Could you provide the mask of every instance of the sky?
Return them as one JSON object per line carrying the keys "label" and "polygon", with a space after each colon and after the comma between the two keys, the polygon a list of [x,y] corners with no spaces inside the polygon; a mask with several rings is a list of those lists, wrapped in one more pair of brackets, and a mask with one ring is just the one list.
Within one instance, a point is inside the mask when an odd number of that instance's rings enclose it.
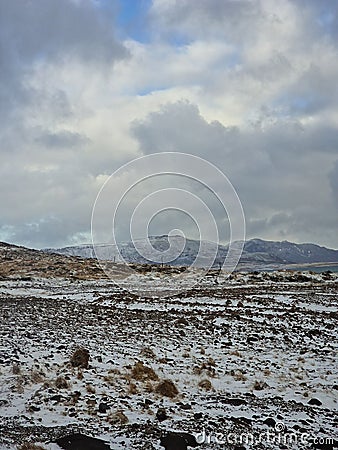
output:
{"label": "sky", "polygon": [[[159,152],[182,152],[201,157],[212,163],[228,177],[240,199],[245,213],[247,238],[311,242],[338,249],[338,0],[28,0],[0,0],[0,240],[37,248],[70,245],[90,242],[90,224],[93,205],[98,192],[112,173],[135,158]],[[150,225],[152,234],[163,234],[184,224],[186,233],[194,237],[193,223],[172,211]],[[126,223],[121,212],[120,239],[126,239]],[[222,214],[215,205],[213,211],[218,220]]]}

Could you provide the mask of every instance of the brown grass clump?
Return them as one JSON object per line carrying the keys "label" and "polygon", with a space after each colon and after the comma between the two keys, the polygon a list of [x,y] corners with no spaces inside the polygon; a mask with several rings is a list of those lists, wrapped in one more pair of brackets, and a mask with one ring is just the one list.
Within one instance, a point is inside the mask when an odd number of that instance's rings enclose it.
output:
{"label": "brown grass clump", "polygon": [[14,363],[12,367],[12,373],[15,375],[19,375],[21,373],[21,369],[19,365],[20,364]]}
{"label": "brown grass clump", "polygon": [[216,376],[215,361],[211,358],[210,358],[205,362],[204,362],[199,366],[195,366],[193,369],[194,374],[199,375],[205,374],[206,375],[211,377],[215,377]]}
{"label": "brown grass clump", "polygon": [[61,376],[60,376],[56,378],[55,383],[55,387],[59,389],[67,389],[69,386],[69,384],[65,378]]}
{"label": "brown grass clump", "polygon": [[130,382],[128,386],[128,391],[127,391],[129,395],[134,395],[138,393],[137,387],[135,383],[131,382]]}
{"label": "brown grass clump", "polygon": [[243,382],[247,380],[247,378],[240,369],[235,370],[237,371],[231,371],[231,374],[236,381],[241,381]]}
{"label": "brown grass clump", "polygon": [[129,422],[129,420],[127,416],[123,413],[124,412],[120,410],[116,412],[108,415],[107,420],[110,424],[114,425],[115,424],[125,424]]}
{"label": "brown grass clump", "polygon": [[131,372],[131,374],[132,378],[138,381],[157,380],[158,380],[158,376],[153,369],[145,365],[144,364],[143,362],[139,361],[132,367]]}
{"label": "brown grass clump", "polygon": [[36,370],[32,370],[30,376],[31,381],[34,383],[41,383],[44,379],[44,374]]}
{"label": "brown grass clump", "polygon": [[84,368],[84,369],[88,368],[89,358],[89,352],[87,349],[83,348],[77,348],[73,353],[71,356],[70,361],[71,365],[74,367]]}
{"label": "brown grass clump", "polygon": [[213,388],[211,383],[210,380],[206,379],[204,379],[200,381],[198,385],[201,388],[208,391],[212,390],[212,388]]}
{"label": "brown grass clump", "polygon": [[147,393],[150,393],[154,392],[154,388],[151,382],[149,381],[147,381],[144,386],[144,388]]}
{"label": "brown grass clump", "polygon": [[156,356],[152,349],[148,347],[144,347],[141,351],[140,354],[146,358],[152,359],[156,359]]}
{"label": "brown grass clump", "polygon": [[45,450],[44,447],[31,443],[25,442],[17,448],[19,449],[17,450]]}
{"label": "brown grass clump", "polygon": [[175,385],[171,380],[165,379],[167,380],[163,380],[155,387],[155,392],[161,395],[166,397],[173,398],[178,395],[178,390]]}
{"label": "brown grass clump", "polygon": [[253,389],[256,390],[262,390],[266,388],[267,387],[269,386],[263,381],[260,381],[256,380],[253,386]]}
{"label": "brown grass clump", "polygon": [[229,354],[233,356],[242,357],[241,353],[237,350],[234,350],[229,353]]}
{"label": "brown grass clump", "polygon": [[87,384],[86,387],[86,391],[91,394],[95,394],[96,392],[96,390],[94,386],[90,384]]}

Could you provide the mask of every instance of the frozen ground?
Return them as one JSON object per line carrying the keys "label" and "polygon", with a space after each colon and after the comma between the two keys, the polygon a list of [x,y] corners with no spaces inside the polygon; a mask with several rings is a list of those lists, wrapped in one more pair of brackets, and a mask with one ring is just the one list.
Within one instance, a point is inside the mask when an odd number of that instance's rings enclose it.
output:
{"label": "frozen ground", "polygon": [[[112,449],[160,449],[160,435],[166,430],[186,431],[197,436],[201,448],[258,449],[284,449],[336,448],[338,437],[337,401],[338,397],[337,360],[337,301],[338,275],[309,275],[282,273],[260,274],[253,275],[237,274],[227,281],[221,276],[216,284],[213,278],[207,279],[194,288],[166,298],[160,295],[148,298],[126,292],[111,281],[31,277],[26,281],[12,275],[0,281],[1,334],[0,351],[0,449],[15,448],[24,441],[40,443],[47,449],[60,448],[52,440],[77,431],[107,440]],[[163,272],[132,276],[122,281],[127,288],[132,282],[135,293],[139,286],[154,285]],[[77,347],[88,349],[90,357],[88,368],[73,367],[69,360]],[[158,387],[163,380],[171,380],[179,393],[162,390]]]}

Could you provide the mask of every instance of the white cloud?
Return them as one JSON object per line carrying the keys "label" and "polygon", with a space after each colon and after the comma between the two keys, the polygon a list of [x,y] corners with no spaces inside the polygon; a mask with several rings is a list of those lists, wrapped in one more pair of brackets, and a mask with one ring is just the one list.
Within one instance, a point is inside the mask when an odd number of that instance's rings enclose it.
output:
{"label": "white cloud", "polygon": [[332,2],[259,0],[185,0],[153,0],[148,19],[149,38],[140,43],[130,37],[123,43],[116,38],[113,14],[91,2],[63,0],[1,2],[0,27],[0,131],[2,136],[0,178],[1,229],[6,238],[30,245],[60,245],[84,238],[88,231],[92,203],[103,179],[123,163],[141,154],[167,150],[190,152],[207,158],[225,170],[238,190],[245,206],[250,234],[265,237],[314,241],[338,247],[336,232],[337,208],[336,186],[338,145],[337,80],[338,74],[337,34],[333,25],[337,19],[337,12]]}

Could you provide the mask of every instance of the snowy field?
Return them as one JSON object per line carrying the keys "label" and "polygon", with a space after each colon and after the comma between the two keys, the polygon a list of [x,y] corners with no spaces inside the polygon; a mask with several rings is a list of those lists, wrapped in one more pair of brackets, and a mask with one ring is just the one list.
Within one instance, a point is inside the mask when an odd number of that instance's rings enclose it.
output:
{"label": "snowy field", "polygon": [[[206,279],[193,289],[166,297],[159,295],[149,298],[129,293],[108,280],[74,280],[32,277],[26,281],[12,276],[0,282],[1,333],[0,350],[0,449],[16,449],[24,442],[40,443],[45,450],[60,448],[52,441],[68,434],[79,432],[106,440],[111,449],[160,449],[160,436],[167,430],[187,432],[195,436],[202,449],[284,449],[336,448],[338,437],[337,403],[338,397],[337,360],[338,274],[295,274],[279,272],[267,274],[235,274],[229,281],[223,277]],[[137,292],[138,287],[156,283],[157,274],[132,276],[121,283]],[[80,348],[90,361],[74,361],[74,352]]]}

